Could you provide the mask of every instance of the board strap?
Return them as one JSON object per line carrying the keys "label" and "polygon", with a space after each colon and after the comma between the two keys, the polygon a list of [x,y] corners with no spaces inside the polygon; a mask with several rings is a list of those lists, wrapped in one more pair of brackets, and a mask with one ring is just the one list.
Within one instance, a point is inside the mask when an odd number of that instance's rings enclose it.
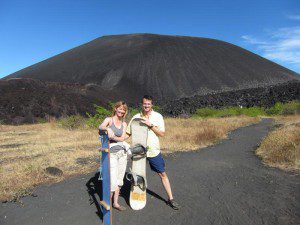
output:
{"label": "board strap", "polygon": [[144,177],[133,172],[128,172],[126,175],[126,179],[131,182],[134,186],[138,186],[141,190],[145,191],[146,187],[145,177],[144,179]]}

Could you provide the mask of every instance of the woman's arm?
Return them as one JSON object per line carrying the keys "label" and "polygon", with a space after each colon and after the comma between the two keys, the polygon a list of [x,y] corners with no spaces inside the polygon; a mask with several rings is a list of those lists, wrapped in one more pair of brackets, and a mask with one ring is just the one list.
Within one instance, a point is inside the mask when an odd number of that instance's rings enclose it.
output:
{"label": "woman's arm", "polygon": [[105,118],[103,122],[101,122],[103,123],[99,125],[99,131],[100,129],[103,130],[107,130],[109,124],[110,118],[108,117],[106,118]]}
{"label": "woman's arm", "polygon": [[103,124],[99,125],[99,131],[100,129],[102,130],[106,130],[108,134],[108,135],[110,139],[113,135],[114,137],[114,134],[112,130],[108,127],[111,120],[111,119],[112,118],[108,117],[101,123]]}
{"label": "woman's arm", "polygon": [[110,138],[116,141],[121,142],[127,139],[128,137],[128,135],[126,133],[127,126],[126,122],[123,122],[123,132],[121,137],[112,136],[114,137]]}

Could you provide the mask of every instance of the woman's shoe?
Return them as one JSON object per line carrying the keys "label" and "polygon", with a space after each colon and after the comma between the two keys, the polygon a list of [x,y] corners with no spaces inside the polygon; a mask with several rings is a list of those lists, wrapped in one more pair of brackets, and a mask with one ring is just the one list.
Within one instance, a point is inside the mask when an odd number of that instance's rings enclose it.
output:
{"label": "woman's shoe", "polygon": [[126,209],[126,207],[120,205],[117,207],[113,205],[113,208],[117,209],[119,211],[125,211]]}

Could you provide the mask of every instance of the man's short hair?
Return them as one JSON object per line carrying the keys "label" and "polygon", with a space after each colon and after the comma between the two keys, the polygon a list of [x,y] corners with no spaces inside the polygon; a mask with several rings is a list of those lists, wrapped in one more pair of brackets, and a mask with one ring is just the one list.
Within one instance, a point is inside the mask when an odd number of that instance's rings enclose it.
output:
{"label": "man's short hair", "polygon": [[150,95],[144,95],[142,98],[142,102],[143,104],[143,99],[151,100],[153,103],[153,97]]}

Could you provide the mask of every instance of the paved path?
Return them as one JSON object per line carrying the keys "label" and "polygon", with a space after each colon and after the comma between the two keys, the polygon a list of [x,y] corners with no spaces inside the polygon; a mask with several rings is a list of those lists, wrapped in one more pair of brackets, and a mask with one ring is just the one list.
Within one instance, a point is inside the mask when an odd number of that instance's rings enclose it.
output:
{"label": "paved path", "polygon": [[[198,151],[172,154],[166,157],[167,169],[176,199],[184,206],[180,211],[174,211],[164,203],[165,194],[157,176],[148,169],[148,202],[146,208],[140,211],[133,211],[129,209],[125,212],[113,211],[114,225],[159,225],[200,224],[204,225],[214,224],[218,225],[225,224],[245,225],[250,224],[299,224],[300,218],[299,214],[300,210],[300,178],[299,174],[285,172],[264,166],[254,154],[255,148],[271,127],[271,120],[264,119],[261,123],[236,130],[230,134],[229,138],[218,145]],[[98,198],[99,189],[95,187],[96,180],[92,174],[71,179],[57,184],[39,187],[36,191],[37,197],[27,197],[23,199],[24,207],[14,203],[0,204],[0,225],[8,224],[33,225],[39,224],[52,225],[57,224],[62,225],[66,224],[70,225],[101,224],[101,215],[98,204],[92,202],[92,198]],[[127,205],[124,198],[120,199],[122,204]],[[123,191],[124,197],[129,193]]]}

